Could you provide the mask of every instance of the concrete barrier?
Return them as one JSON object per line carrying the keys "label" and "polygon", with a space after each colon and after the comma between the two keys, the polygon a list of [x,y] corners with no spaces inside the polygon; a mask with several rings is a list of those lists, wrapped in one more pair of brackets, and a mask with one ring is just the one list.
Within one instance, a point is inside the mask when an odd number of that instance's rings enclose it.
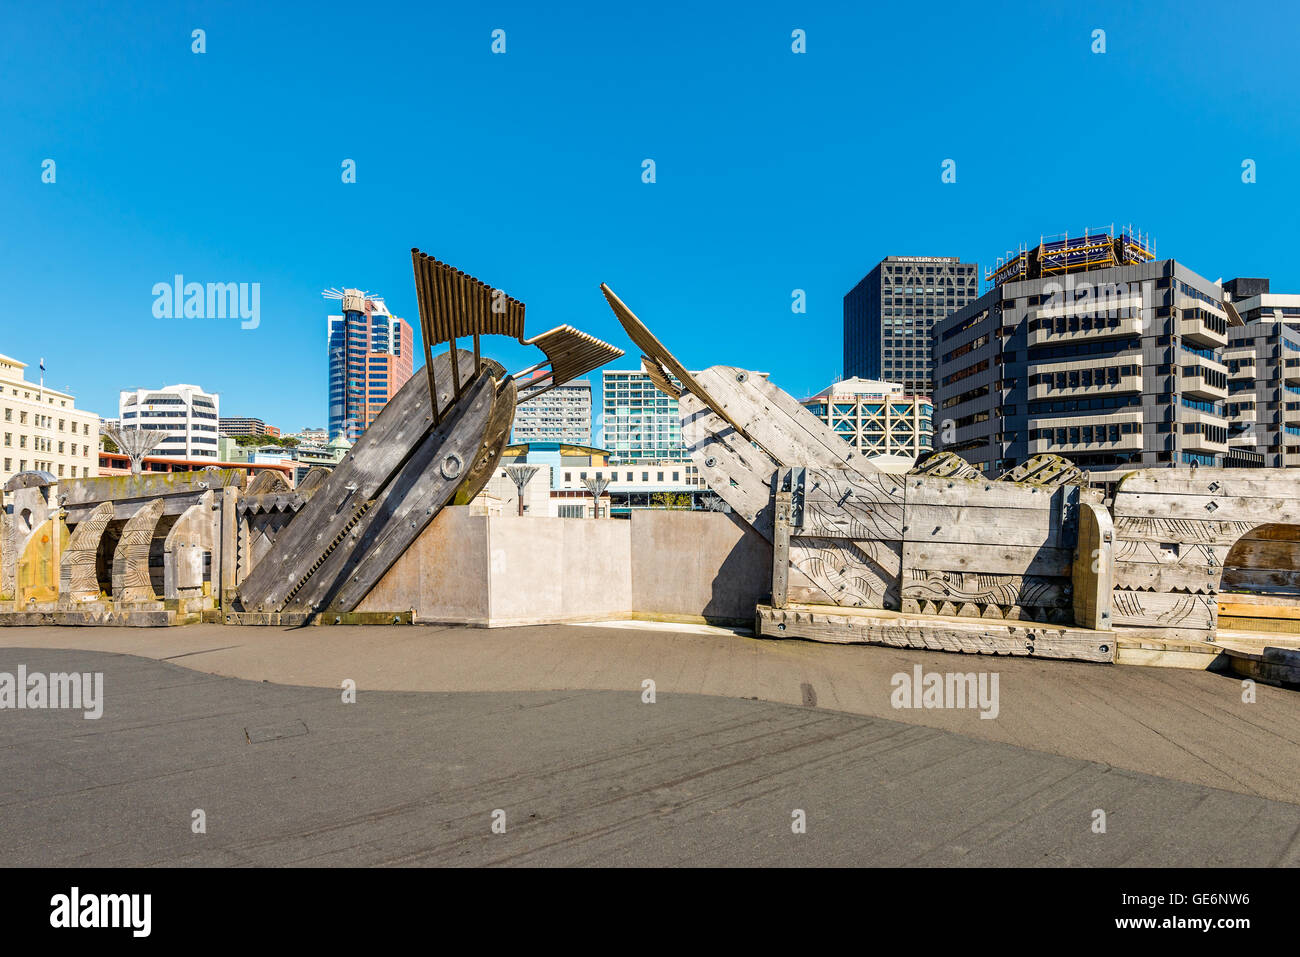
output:
{"label": "concrete barrier", "polygon": [[701,622],[752,622],[754,606],[765,597],[770,577],[771,547],[747,526],[723,512],[639,511],[629,520],[502,516],[474,514],[469,506],[446,507],[360,604],[358,612],[412,612],[415,622],[471,624],[484,627],[640,618]]}

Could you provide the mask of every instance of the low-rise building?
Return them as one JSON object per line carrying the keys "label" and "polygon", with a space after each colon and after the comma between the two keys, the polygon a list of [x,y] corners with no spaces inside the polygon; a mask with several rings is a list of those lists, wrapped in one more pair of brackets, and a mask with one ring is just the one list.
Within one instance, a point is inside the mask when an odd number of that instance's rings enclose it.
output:
{"label": "low-rise building", "polygon": [[48,472],[59,479],[97,476],[100,418],[94,413],[76,409],[73,395],[26,380],[25,373],[26,363],[0,354],[0,484],[19,472],[33,470]]}
{"label": "low-rise building", "polygon": [[874,459],[885,457],[900,467],[907,467],[932,450],[932,404],[928,395],[905,394],[901,384],[870,379],[852,378],[835,383],[801,403],[858,451]]}

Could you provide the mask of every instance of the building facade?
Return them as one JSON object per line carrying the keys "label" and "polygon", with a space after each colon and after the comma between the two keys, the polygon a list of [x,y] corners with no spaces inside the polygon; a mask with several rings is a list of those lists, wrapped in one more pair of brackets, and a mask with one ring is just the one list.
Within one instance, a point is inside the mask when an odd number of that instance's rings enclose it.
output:
{"label": "building facade", "polygon": [[1114,230],[1050,240],[1007,259],[988,275],[995,287],[942,322],[935,329],[936,386],[933,395],[936,448],[954,451],[985,473],[996,476],[1038,453],[1057,453],[1088,469],[1102,471],[1129,466],[1218,465],[1227,453],[1227,366],[1222,362],[1228,323],[1221,288],[1171,259],[1157,261],[1145,238]]}
{"label": "building facade", "polygon": [[280,437],[280,428],[269,426],[259,418],[245,417],[222,417],[219,421],[219,434],[225,436],[261,436]]}
{"label": "building facade", "polygon": [[[1227,417],[1229,421],[1229,443],[1233,451],[1253,451],[1263,456],[1262,466],[1273,468],[1300,466],[1300,295],[1269,294],[1267,280],[1234,280],[1224,284],[1225,290],[1235,290],[1230,302],[1244,324],[1229,328],[1229,342],[1224,354],[1228,375]],[[1242,288],[1246,282],[1257,284],[1250,288]]]}
{"label": "building facade", "polygon": [[365,430],[412,374],[413,354],[413,328],[403,319],[392,316],[383,301],[355,289],[345,289],[342,294],[342,314],[327,317],[327,343],[329,391],[329,436],[343,435],[352,443]]}
{"label": "building facade", "polygon": [[[574,380],[548,390],[537,398],[519,404],[516,409],[511,438],[511,443],[558,442],[590,446],[592,439],[592,389],[590,380]],[[531,381],[549,374],[548,370],[540,370],[518,381],[520,393],[525,392]]]}
{"label": "building facade", "polygon": [[166,432],[165,436],[152,452],[153,456],[192,460],[210,459],[215,462],[218,458],[219,416],[219,397],[206,392],[196,385],[180,384],[157,389],[122,390],[119,395],[119,418],[122,429],[138,428]]}
{"label": "building facade", "polygon": [[869,456],[893,456],[913,460],[932,451],[932,404],[929,396],[904,393],[901,384],[854,378],[837,382],[801,403],[856,449]]}
{"label": "building facade", "polygon": [[846,378],[876,379],[899,383],[910,394],[929,394],[933,388],[931,337],[933,326],[977,297],[977,265],[962,262],[956,257],[886,257],[843,298],[843,373]]}
{"label": "building facade", "polygon": [[98,475],[99,415],[75,408],[74,396],[25,380],[25,363],[0,354],[0,428],[3,432],[0,448],[0,484],[19,472],[34,470],[45,471],[59,478],[92,477]]}
{"label": "building facade", "polygon": [[[686,461],[689,457],[683,444],[680,426],[680,415],[677,401],[658,390],[647,375],[640,371],[606,370],[602,374],[604,445],[612,459],[625,464],[645,462]],[[673,378],[673,385],[681,385]]]}

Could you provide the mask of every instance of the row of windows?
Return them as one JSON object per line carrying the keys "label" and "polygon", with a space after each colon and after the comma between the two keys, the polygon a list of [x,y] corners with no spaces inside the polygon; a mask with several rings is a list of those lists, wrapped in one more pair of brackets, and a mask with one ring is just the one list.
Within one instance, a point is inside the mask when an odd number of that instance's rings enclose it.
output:
{"label": "row of windows", "polygon": [[[55,421],[53,417],[38,413],[33,417],[33,424],[39,428],[52,428]],[[62,419],[57,419],[57,431],[69,431],[74,434],[78,432],[78,423]],[[17,420],[19,424],[28,424],[28,412],[24,410],[18,410]],[[4,411],[4,422],[14,422],[14,409],[6,407]],[[81,423],[82,434],[89,435],[90,430],[89,423]]]}
{"label": "row of windows", "polygon": [[1066,445],[1116,443],[1121,441],[1122,436],[1140,432],[1140,425],[1136,423],[1120,423],[1114,424],[1032,429],[1027,432],[1030,440],[1045,440],[1053,442],[1057,445]]}

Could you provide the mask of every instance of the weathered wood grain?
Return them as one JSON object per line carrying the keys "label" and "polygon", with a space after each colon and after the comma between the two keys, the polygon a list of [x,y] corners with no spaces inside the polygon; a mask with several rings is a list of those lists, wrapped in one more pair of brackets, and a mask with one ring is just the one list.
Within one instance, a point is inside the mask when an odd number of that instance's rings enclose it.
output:
{"label": "weathered wood grain", "polygon": [[163,499],[155,499],[146,506],[138,510],[125,524],[115,549],[112,562],[112,596],[115,601],[150,601],[156,598],[152,585],[149,566],[149,555],[155,531],[164,509]]}
{"label": "weathered wood grain", "polygon": [[442,420],[377,496],[343,544],[332,552],[304,586],[284,606],[284,611],[352,612],[454,495],[475,455],[479,453],[497,395],[496,380],[484,374],[465,389],[460,400],[443,416]]}
{"label": "weathered wood grain", "polygon": [[702,479],[740,517],[768,541],[772,541],[773,513],[771,481],[780,463],[745,439],[698,398],[685,392],[679,401],[683,441]]}
{"label": "weathered wood grain", "polygon": [[1110,633],[1040,624],[1015,624],[975,620],[931,619],[886,613],[879,616],[811,606],[791,606],[782,610],[760,605],[756,616],[759,634],[769,637],[796,637],[825,642],[876,644],[890,647],[989,655],[1009,655],[1112,663],[1114,659],[1114,637]]}
{"label": "weathered wood grain", "polygon": [[897,543],[881,542],[858,543],[840,538],[824,538],[802,536],[791,539],[788,563],[801,572],[839,606],[898,609],[899,605],[898,580],[899,555]]}
{"label": "weathered wood grain", "polygon": [[699,382],[731,421],[738,423],[741,430],[761,446],[781,465],[789,467],[810,467],[853,468],[866,474],[878,471],[865,457],[858,453],[828,426],[786,393],[769,382],[765,377],[746,370],[728,366],[713,366],[698,374]]}
{"label": "weathered wood grain", "polygon": [[78,524],[72,531],[67,547],[63,550],[60,574],[60,601],[79,602],[98,600],[100,593],[96,562],[100,541],[107,526],[114,516],[114,506],[112,502],[101,502],[93,510],[87,519]]}
{"label": "weathered wood grain", "polygon": [[[248,572],[238,590],[245,611],[277,611],[330,545],[355,521],[358,509],[373,498],[429,432],[433,417],[428,395],[428,377],[412,376],[297,514],[296,518],[276,537],[274,549]],[[445,412],[454,401],[452,396],[451,351],[434,357],[435,380],[440,383],[439,408]],[[478,371],[472,352],[457,350],[461,381],[467,381]]]}

